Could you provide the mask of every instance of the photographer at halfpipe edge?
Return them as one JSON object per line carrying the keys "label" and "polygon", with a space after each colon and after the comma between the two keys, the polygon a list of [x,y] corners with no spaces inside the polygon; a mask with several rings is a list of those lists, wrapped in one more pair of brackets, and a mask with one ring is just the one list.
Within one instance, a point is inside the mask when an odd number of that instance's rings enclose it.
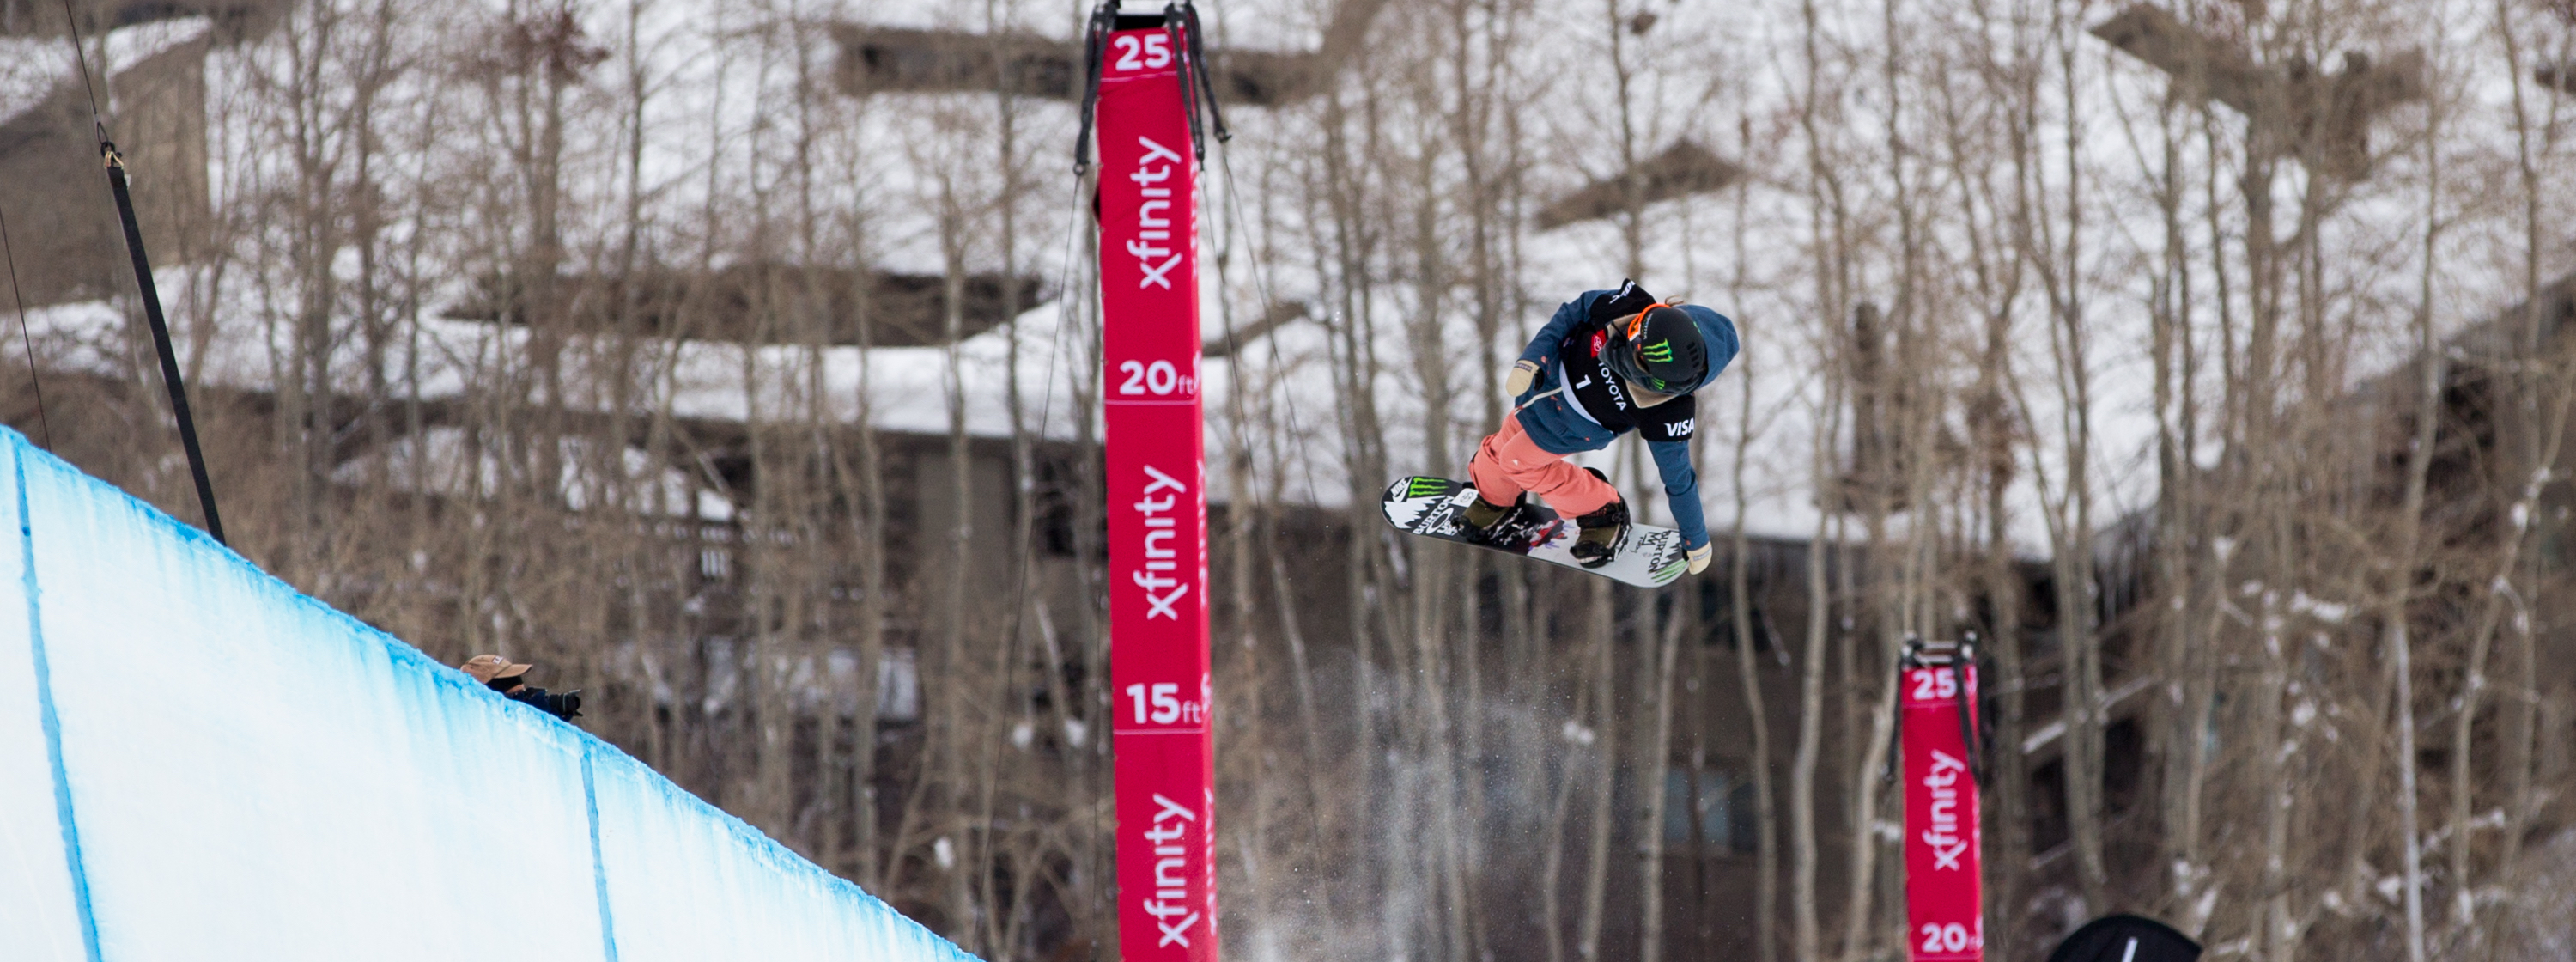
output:
{"label": "photographer at halfpipe edge", "polygon": [[560,694],[551,694],[544,689],[524,684],[525,675],[536,666],[526,663],[516,663],[496,654],[480,654],[471,658],[458,667],[475,679],[512,700],[524,703],[568,722],[580,715],[581,691],[577,689]]}

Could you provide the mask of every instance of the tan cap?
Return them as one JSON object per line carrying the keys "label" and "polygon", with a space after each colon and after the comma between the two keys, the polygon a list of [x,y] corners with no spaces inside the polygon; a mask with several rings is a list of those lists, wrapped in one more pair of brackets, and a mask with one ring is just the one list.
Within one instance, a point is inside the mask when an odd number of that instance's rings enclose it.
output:
{"label": "tan cap", "polygon": [[533,668],[532,664],[514,663],[498,655],[485,654],[472,657],[461,665],[461,669],[480,682],[487,684],[497,678],[513,678],[524,674]]}

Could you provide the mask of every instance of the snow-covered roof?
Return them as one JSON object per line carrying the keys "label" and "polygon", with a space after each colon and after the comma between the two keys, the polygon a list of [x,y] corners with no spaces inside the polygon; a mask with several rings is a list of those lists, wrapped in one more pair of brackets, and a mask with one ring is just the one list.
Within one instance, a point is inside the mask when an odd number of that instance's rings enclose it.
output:
{"label": "snow-covered roof", "polygon": [[[956,256],[969,269],[1039,275],[1054,292],[1088,285],[1071,159],[1075,106],[1037,99],[1012,102],[1009,149],[1027,160],[1008,238],[985,207],[954,252],[941,241],[942,198],[970,208],[1000,192],[1001,104],[993,95],[913,93],[821,100],[805,118],[793,99],[800,78],[829,77],[836,51],[818,27],[838,23],[1075,35],[1085,4],[961,5],[915,0],[816,5],[662,0],[587,9],[583,24],[610,59],[574,91],[565,228],[586,264],[606,261],[633,205],[648,253],[665,264],[799,256],[801,243],[776,227],[800,188],[830,213],[826,246],[880,269],[937,274]],[[1335,505],[1354,488],[1342,463],[1348,386],[1335,379],[1327,325],[1367,330],[1393,471],[1457,471],[1485,424],[1484,369],[1504,365],[1559,301],[1621,280],[1627,239],[1611,220],[1512,233],[1519,295],[1489,356],[1456,286],[1425,285],[1396,238],[1378,237],[1365,318],[1343,317],[1315,194],[1319,105],[1231,111],[1235,136],[1203,175],[1203,334],[1214,341],[1226,316],[1245,326],[1285,299],[1309,303],[1316,319],[1290,322],[1202,371],[1212,450],[1247,443],[1262,453],[1259,486]],[[1643,282],[1658,293],[1710,305],[1738,322],[1745,352],[1701,402],[1703,494],[1713,526],[1732,524],[1740,469],[1746,526],[1757,535],[1807,537],[1820,529],[1818,443],[1835,444],[1820,374],[1847,319],[1816,315],[1820,234],[1794,102],[1803,85],[1798,4],[1675,5],[1624,39],[1641,158],[1687,140],[1751,171],[1750,187],[1651,205],[1641,223]],[[883,430],[945,432],[953,387],[976,434],[1007,433],[1006,386],[1017,375],[1028,426],[1060,440],[1076,435],[1072,378],[1090,358],[1091,319],[1060,297],[948,349],[666,344],[670,409],[684,416],[738,420],[800,409],[803,379],[775,375],[818,361],[823,405],[842,418],[860,415]],[[2142,198],[2166,78],[2096,41],[2080,38],[2072,106],[2087,244],[2083,255],[2095,512],[2105,522],[2152,501],[2156,426],[2147,331],[2160,230]],[[1616,99],[1598,7],[1567,4],[1559,31],[1512,40],[1520,157],[1535,205],[1617,172]],[[1886,90],[1874,74],[1826,78],[1841,89],[1826,137],[1847,179],[1855,299],[1895,305],[1906,256],[1944,311],[1966,302],[1968,237],[1956,216],[1921,225],[1910,252],[1895,241]],[[2399,184],[2420,183],[2421,155],[2392,152],[2322,228],[2364,334],[2413,299],[2406,243],[2423,203]],[[452,231],[456,209],[494,209],[511,185],[457,168],[478,155],[450,144],[488,118],[450,76],[421,73],[388,100],[449,111],[388,115],[389,162],[444,197],[398,231]],[[182,326],[212,322],[206,379],[257,389],[283,348],[282,282],[234,275],[215,291],[203,272],[171,267],[163,287]],[[211,54],[209,93],[217,203],[237,203],[282,176],[251,79],[275,51],[266,41]],[[2062,480],[2069,418],[2034,281],[2012,346],[2036,440],[2024,457]],[[1215,41],[1257,49],[1309,50],[1332,12],[1322,1],[1252,0],[1206,5]],[[425,316],[420,325],[424,393],[460,392],[478,362],[525,341],[525,330]],[[2504,300],[2499,236],[2458,232],[2437,313],[2451,327]],[[1460,182],[1444,116],[1420,103],[1389,101],[1380,129],[1392,154],[1431,150],[1419,169],[1441,191]],[[2457,154],[2493,157],[2498,72],[2437,48],[2434,68],[2468,96]],[[1839,50],[1932,45],[1873,4],[1820,3],[1820,24]],[[464,270],[489,263],[495,236],[431,236],[423,248],[448,279],[429,281],[429,312],[463,297]],[[1926,104],[1906,103],[1909,189],[1947,192]],[[1419,346],[1435,343],[1456,394],[1441,444],[1426,436]],[[116,315],[98,304],[44,311],[35,330],[109,342]],[[410,42],[425,54],[474,44],[493,14],[487,3]],[[1917,317],[1929,350],[1964,357],[1981,318]],[[2025,482],[2014,489],[2015,537],[2029,547],[2046,543],[2037,491]],[[1391,167],[1357,173],[1379,197],[1403,193]],[[1616,453],[1583,457],[1649,494]],[[1968,391],[1963,365],[1948,362],[1934,379],[1940,391]],[[2208,146],[2185,138],[2183,161],[2206,162]],[[2364,368],[2397,360],[2390,347],[2359,359]],[[1389,3],[1391,23],[1431,13]],[[2065,165],[2062,127],[2043,159]],[[2213,327],[2216,309],[2204,302],[2194,323]],[[631,155],[627,116],[643,118]],[[1462,258],[1465,238],[1434,244]]]}
{"label": "snow-covered roof", "polygon": [[[61,90],[81,88],[81,78],[76,53],[68,38],[59,34],[0,36],[0,124],[38,107]],[[84,37],[97,59],[89,65],[94,75],[102,70],[112,75],[166,50],[205,36],[213,23],[201,15],[147,21],[110,30],[102,37]]]}

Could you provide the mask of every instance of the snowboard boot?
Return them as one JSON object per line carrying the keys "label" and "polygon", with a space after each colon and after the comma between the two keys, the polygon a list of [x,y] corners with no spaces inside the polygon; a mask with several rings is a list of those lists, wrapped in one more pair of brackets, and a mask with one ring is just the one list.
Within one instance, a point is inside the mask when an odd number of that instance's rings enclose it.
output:
{"label": "snowboard boot", "polygon": [[1623,501],[1615,498],[1597,510],[1574,518],[1578,529],[1577,538],[1568,552],[1586,569],[1603,567],[1612,561],[1629,524],[1629,517]]}
{"label": "snowboard boot", "polygon": [[1517,522],[1526,515],[1523,509],[1523,496],[1517,496],[1511,505],[1495,505],[1485,500],[1480,493],[1460,514],[1463,536],[1476,543],[1491,544],[1518,526]]}

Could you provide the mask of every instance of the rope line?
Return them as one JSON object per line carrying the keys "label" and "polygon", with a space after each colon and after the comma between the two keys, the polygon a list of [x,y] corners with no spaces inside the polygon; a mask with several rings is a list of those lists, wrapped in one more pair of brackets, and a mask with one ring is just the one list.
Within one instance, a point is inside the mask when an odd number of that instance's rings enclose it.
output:
{"label": "rope line", "polygon": [[[1042,451],[1051,437],[1053,388],[1067,330],[1073,325],[1071,305],[1074,295],[1072,288],[1075,230],[1080,222],[1083,174],[1077,170],[1074,176],[1076,184],[1065,222],[1064,240],[1056,284],[1057,322],[1049,338],[1039,414],[1035,428],[1035,446]],[[1034,544],[1023,542],[1021,563],[1015,566],[1012,596],[1023,606],[1036,603],[1027,593],[1026,587],[1033,562]],[[1017,339],[1017,321],[1015,317],[1012,336]],[[1020,627],[1015,624],[1012,630],[1015,639]],[[1016,366],[1008,375],[1017,378]],[[1062,666],[1051,666],[1050,671],[1058,671]],[[1037,535],[1032,524],[1030,534]]]}
{"label": "rope line", "polygon": [[[1052,418],[1053,382],[1067,333],[1076,323],[1073,314],[1075,262],[1079,254],[1076,238],[1083,221],[1083,214],[1102,64],[1108,36],[1115,22],[1116,0],[1105,0],[1085,19],[1085,71],[1073,170],[1074,188],[1068,203],[1058,280],[1058,323],[1050,344],[1047,374],[1041,400],[1039,435],[1045,439]],[[1111,794],[1102,790],[1103,776],[1111,772],[1107,751],[1114,740],[1112,725],[1101,724],[1092,763],[1084,768],[1090,831],[1084,846],[1084,871],[1094,886],[1107,878],[1114,887],[1115,867],[1104,870],[1100,840],[1104,836],[1103,797]],[[1092,666],[1085,657],[1086,684],[1100,684],[1107,691],[1106,679],[1089,677]],[[1103,643],[1104,635],[1082,639],[1085,650]],[[1083,531],[1070,532],[1077,552],[1081,552]],[[1076,573],[1084,571],[1086,559],[1076,558]],[[1058,706],[1066,718],[1071,718],[1071,706]],[[1091,957],[1099,957],[1096,945]]]}
{"label": "rope line", "polygon": [[[1281,391],[1281,402],[1288,420],[1287,428],[1297,453],[1310,504],[1321,497],[1314,475],[1313,459],[1307,456],[1307,437],[1301,426],[1295,401],[1295,390]],[[1220,172],[1224,187],[1229,236],[1236,224],[1245,223],[1237,182],[1231,166],[1231,147],[1229,138],[1219,142],[1218,155]],[[1256,253],[1249,259],[1265,321],[1278,309],[1274,289],[1264,268],[1264,259]],[[1272,326],[1264,338],[1269,354],[1271,373],[1275,379],[1284,375],[1285,363],[1277,342],[1277,326]],[[1242,375],[1239,345],[1233,342],[1234,333],[1229,325],[1228,361],[1233,367],[1234,390],[1239,391]],[[1220,259],[1220,284],[1224,284],[1223,263]]]}
{"label": "rope line", "polygon": [[73,10],[70,0],[63,0],[62,7],[66,17],[66,25],[75,53],[76,60],[84,85],[97,139],[104,144],[108,142],[100,107],[98,93],[90,73],[85,54],[85,48],[81,41],[78,20]]}
{"label": "rope line", "polygon": [[[1075,185],[1067,212],[1057,286],[1057,325],[1050,339],[1036,435],[1042,445],[1051,437],[1049,429],[1052,418],[1053,386],[1068,330],[1076,324],[1073,305],[1076,295],[1073,288],[1076,257],[1076,231],[1081,222],[1086,164],[1077,165],[1073,178]],[[1100,804],[1099,778],[1108,765],[1094,764],[1085,767],[1092,804],[1088,805],[1093,843],[1085,846],[1088,864],[1083,867],[1087,877],[1096,880],[1115,874],[1101,872],[1097,842],[1102,834],[1104,825]],[[1026,597],[1025,580],[1030,566],[1030,545],[1022,545],[1024,556],[1019,573],[1024,587],[1014,592],[1014,597]],[[1060,717],[1071,720],[1073,705],[1058,705]],[[1081,544],[1080,531],[1070,533],[1078,552]],[[1049,665],[1050,674],[1061,676],[1063,665]],[[1085,648],[1098,643],[1097,638],[1082,639]],[[1076,701],[1087,703],[1081,692],[1072,692]],[[1094,754],[1094,762],[1106,762],[1106,755]],[[1091,671],[1087,656],[1083,661],[1086,675]],[[1076,571],[1083,570],[1078,557]],[[1104,726],[1102,738],[1108,737]]]}
{"label": "rope line", "polygon": [[14,264],[14,250],[10,243],[6,226],[5,211],[0,211],[0,258],[4,256],[15,301],[40,424],[46,449],[52,450],[54,446],[41,387],[41,377],[33,351],[22,287]]}

